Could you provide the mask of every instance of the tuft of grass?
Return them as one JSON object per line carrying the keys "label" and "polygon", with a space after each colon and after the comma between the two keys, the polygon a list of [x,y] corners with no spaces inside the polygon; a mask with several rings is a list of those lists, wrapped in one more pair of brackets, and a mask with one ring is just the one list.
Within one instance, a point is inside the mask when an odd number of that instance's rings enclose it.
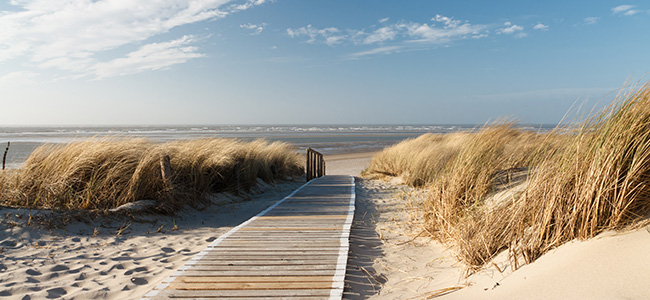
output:
{"label": "tuft of grass", "polygon": [[[23,165],[21,169],[0,173],[0,192],[2,204],[36,208],[101,210],[114,208],[136,200],[151,199],[159,203],[158,208],[161,212],[172,213],[186,204],[194,206],[207,202],[206,195],[210,193],[251,189],[258,179],[271,182],[302,174],[301,160],[290,144],[260,140],[248,142],[226,139],[205,139],[157,143],[143,139],[109,139],[95,139],[63,145],[44,145],[35,150]],[[171,174],[165,174],[168,178],[164,178],[164,161],[168,157]]]}
{"label": "tuft of grass", "polygon": [[[423,230],[454,248],[457,256],[472,272],[487,264],[499,252],[508,249],[514,268],[521,262],[530,263],[546,252],[571,240],[591,238],[606,230],[618,230],[642,225],[650,212],[650,82],[625,94],[619,94],[613,103],[602,112],[588,118],[573,130],[562,128],[546,134],[519,131],[507,123],[489,125],[472,134],[441,136],[430,135],[407,141],[387,149],[374,157],[366,176],[403,176],[409,184],[428,188],[428,196],[421,209],[425,209]],[[460,141],[451,147],[450,140]],[[522,178],[519,183],[513,181],[518,177]]]}
{"label": "tuft of grass", "polygon": [[451,134],[425,134],[413,139],[409,139],[385,149],[374,156],[363,176],[369,178],[401,177],[407,184],[418,187],[429,185],[444,171],[447,164],[457,156],[461,148],[472,135],[468,133],[455,133]]}
{"label": "tuft of grass", "polygon": [[579,128],[565,151],[554,159],[546,159],[544,163],[529,181],[526,190],[511,208],[511,221],[520,220],[518,226],[512,228],[513,254],[522,256],[529,262],[551,249],[573,239],[588,239],[606,230],[618,230],[638,225],[650,212],[650,83],[631,90],[628,94],[619,94],[614,102],[602,112],[586,120]]}

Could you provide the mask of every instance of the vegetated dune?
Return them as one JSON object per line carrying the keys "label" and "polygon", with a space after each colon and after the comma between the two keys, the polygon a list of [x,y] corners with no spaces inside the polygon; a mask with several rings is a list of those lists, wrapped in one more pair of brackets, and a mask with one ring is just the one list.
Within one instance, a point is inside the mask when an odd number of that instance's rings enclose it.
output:
{"label": "vegetated dune", "polygon": [[[425,187],[429,192],[423,207],[425,211],[424,229],[432,236],[452,247],[471,273],[488,263],[497,253],[507,249],[513,266],[533,261],[546,252],[574,239],[590,238],[604,231],[633,227],[642,223],[650,208],[650,83],[618,96],[615,101],[601,113],[591,116],[571,130],[565,128],[542,134],[521,131],[506,123],[487,126],[474,133],[461,133],[446,135],[425,135],[388,148],[374,157],[364,177],[400,176],[409,185]],[[501,191],[505,188],[512,188],[506,195]]]}
{"label": "vegetated dune", "polygon": [[245,142],[229,139],[203,139],[157,143],[144,139],[94,139],[62,145],[45,145],[35,150],[20,169],[0,172],[0,204],[34,208],[69,209],[109,209],[138,200],[155,200],[159,211],[172,213],[184,204],[201,205],[206,199],[207,193],[247,190],[260,179],[268,182],[288,179],[302,174],[302,161],[292,147],[286,143],[260,140]]}

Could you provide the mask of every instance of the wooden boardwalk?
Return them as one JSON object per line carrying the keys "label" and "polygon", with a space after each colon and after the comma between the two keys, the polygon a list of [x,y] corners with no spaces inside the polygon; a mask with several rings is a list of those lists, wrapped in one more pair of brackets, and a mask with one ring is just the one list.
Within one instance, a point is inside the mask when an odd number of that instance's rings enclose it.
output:
{"label": "wooden boardwalk", "polygon": [[264,211],[221,236],[156,288],[145,295],[144,299],[172,299],[176,298],[207,299],[213,298],[226,299],[342,299],[349,246],[349,237],[355,206],[354,177],[348,176],[326,176],[312,180]]}

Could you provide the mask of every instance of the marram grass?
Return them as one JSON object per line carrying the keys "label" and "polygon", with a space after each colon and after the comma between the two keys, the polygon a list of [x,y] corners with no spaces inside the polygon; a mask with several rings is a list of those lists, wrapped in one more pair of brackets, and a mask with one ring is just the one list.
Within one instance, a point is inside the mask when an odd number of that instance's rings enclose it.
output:
{"label": "marram grass", "polygon": [[[63,145],[44,145],[35,150],[20,169],[0,172],[0,202],[5,205],[38,208],[67,209],[111,209],[130,202],[147,199],[156,200],[161,211],[170,213],[186,204],[197,205],[203,204],[208,193],[249,189],[260,179],[268,182],[300,175],[302,171],[302,161],[292,147],[285,143],[259,140],[248,142],[226,139],[206,139],[157,143],[143,139],[94,139]],[[171,171],[166,182],[160,162],[169,156]]]}
{"label": "marram grass", "polygon": [[[628,228],[642,223],[650,211],[650,83],[625,94],[620,94],[613,103],[601,113],[589,118],[572,131],[564,129],[544,134],[519,131],[508,124],[498,124],[482,128],[478,132],[443,136],[428,135],[393,146],[376,155],[365,173],[366,176],[402,176],[408,184],[426,187],[429,191],[424,207],[426,232],[455,249],[458,258],[472,270],[479,269],[500,252],[507,249],[515,267],[522,262],[531,262],[551,249],[571,240],[590,238],[604,231]],[[523,174],[525,179],[506,197],[494,198],[502,183],[499,179],[505,174]]]}

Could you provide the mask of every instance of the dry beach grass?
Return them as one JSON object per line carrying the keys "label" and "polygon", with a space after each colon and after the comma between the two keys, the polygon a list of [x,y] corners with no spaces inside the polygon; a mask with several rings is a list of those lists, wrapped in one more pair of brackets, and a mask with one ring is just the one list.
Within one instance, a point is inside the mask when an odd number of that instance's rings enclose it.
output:
{"label": "dry beach grass", "polygon": [[[518,131],[507,124],[487,126],[474,133],[462,133],[445,136],[428,135],[396,145],[376,155],[365,173],[367,177],[400,176],[411,185],[424,187],[430,191],[422,207],[425,211],[423,228],[433,237],[451,246],[470,271],[477,271],[503,250],[508,249],[513,266],[517,267],[521,262],[531,262],[548,251],[574,239],[590,238],[606,230],[625,228],[641,224],[650,207],[650,83],[620,95],[601,113],[590,117],[572,131],[553,132],[542,134]],[[518,186],[504,197],[494,198],[502,188]],[[517,177],[523,178],[522,182],[512,182]]]}
{"label": "dry beach grass", "polygon": [[169,213],[186,204],[196,206],[204,202],[207,194],[228,191],[247,190],[255,184],[258,178],[267,182],[302,175],[302,161],[289,144],[259,140],[248,142],[225,139],[206,139],[155,143],[146,139],[122,139],[95,139],[63,145],[46,145],[35,150],[21,168],[0,173],[0,186],[1,204],[20,207],[62,209],[111,209],[130,202],[147,199],[156,201],[158,210]]}

